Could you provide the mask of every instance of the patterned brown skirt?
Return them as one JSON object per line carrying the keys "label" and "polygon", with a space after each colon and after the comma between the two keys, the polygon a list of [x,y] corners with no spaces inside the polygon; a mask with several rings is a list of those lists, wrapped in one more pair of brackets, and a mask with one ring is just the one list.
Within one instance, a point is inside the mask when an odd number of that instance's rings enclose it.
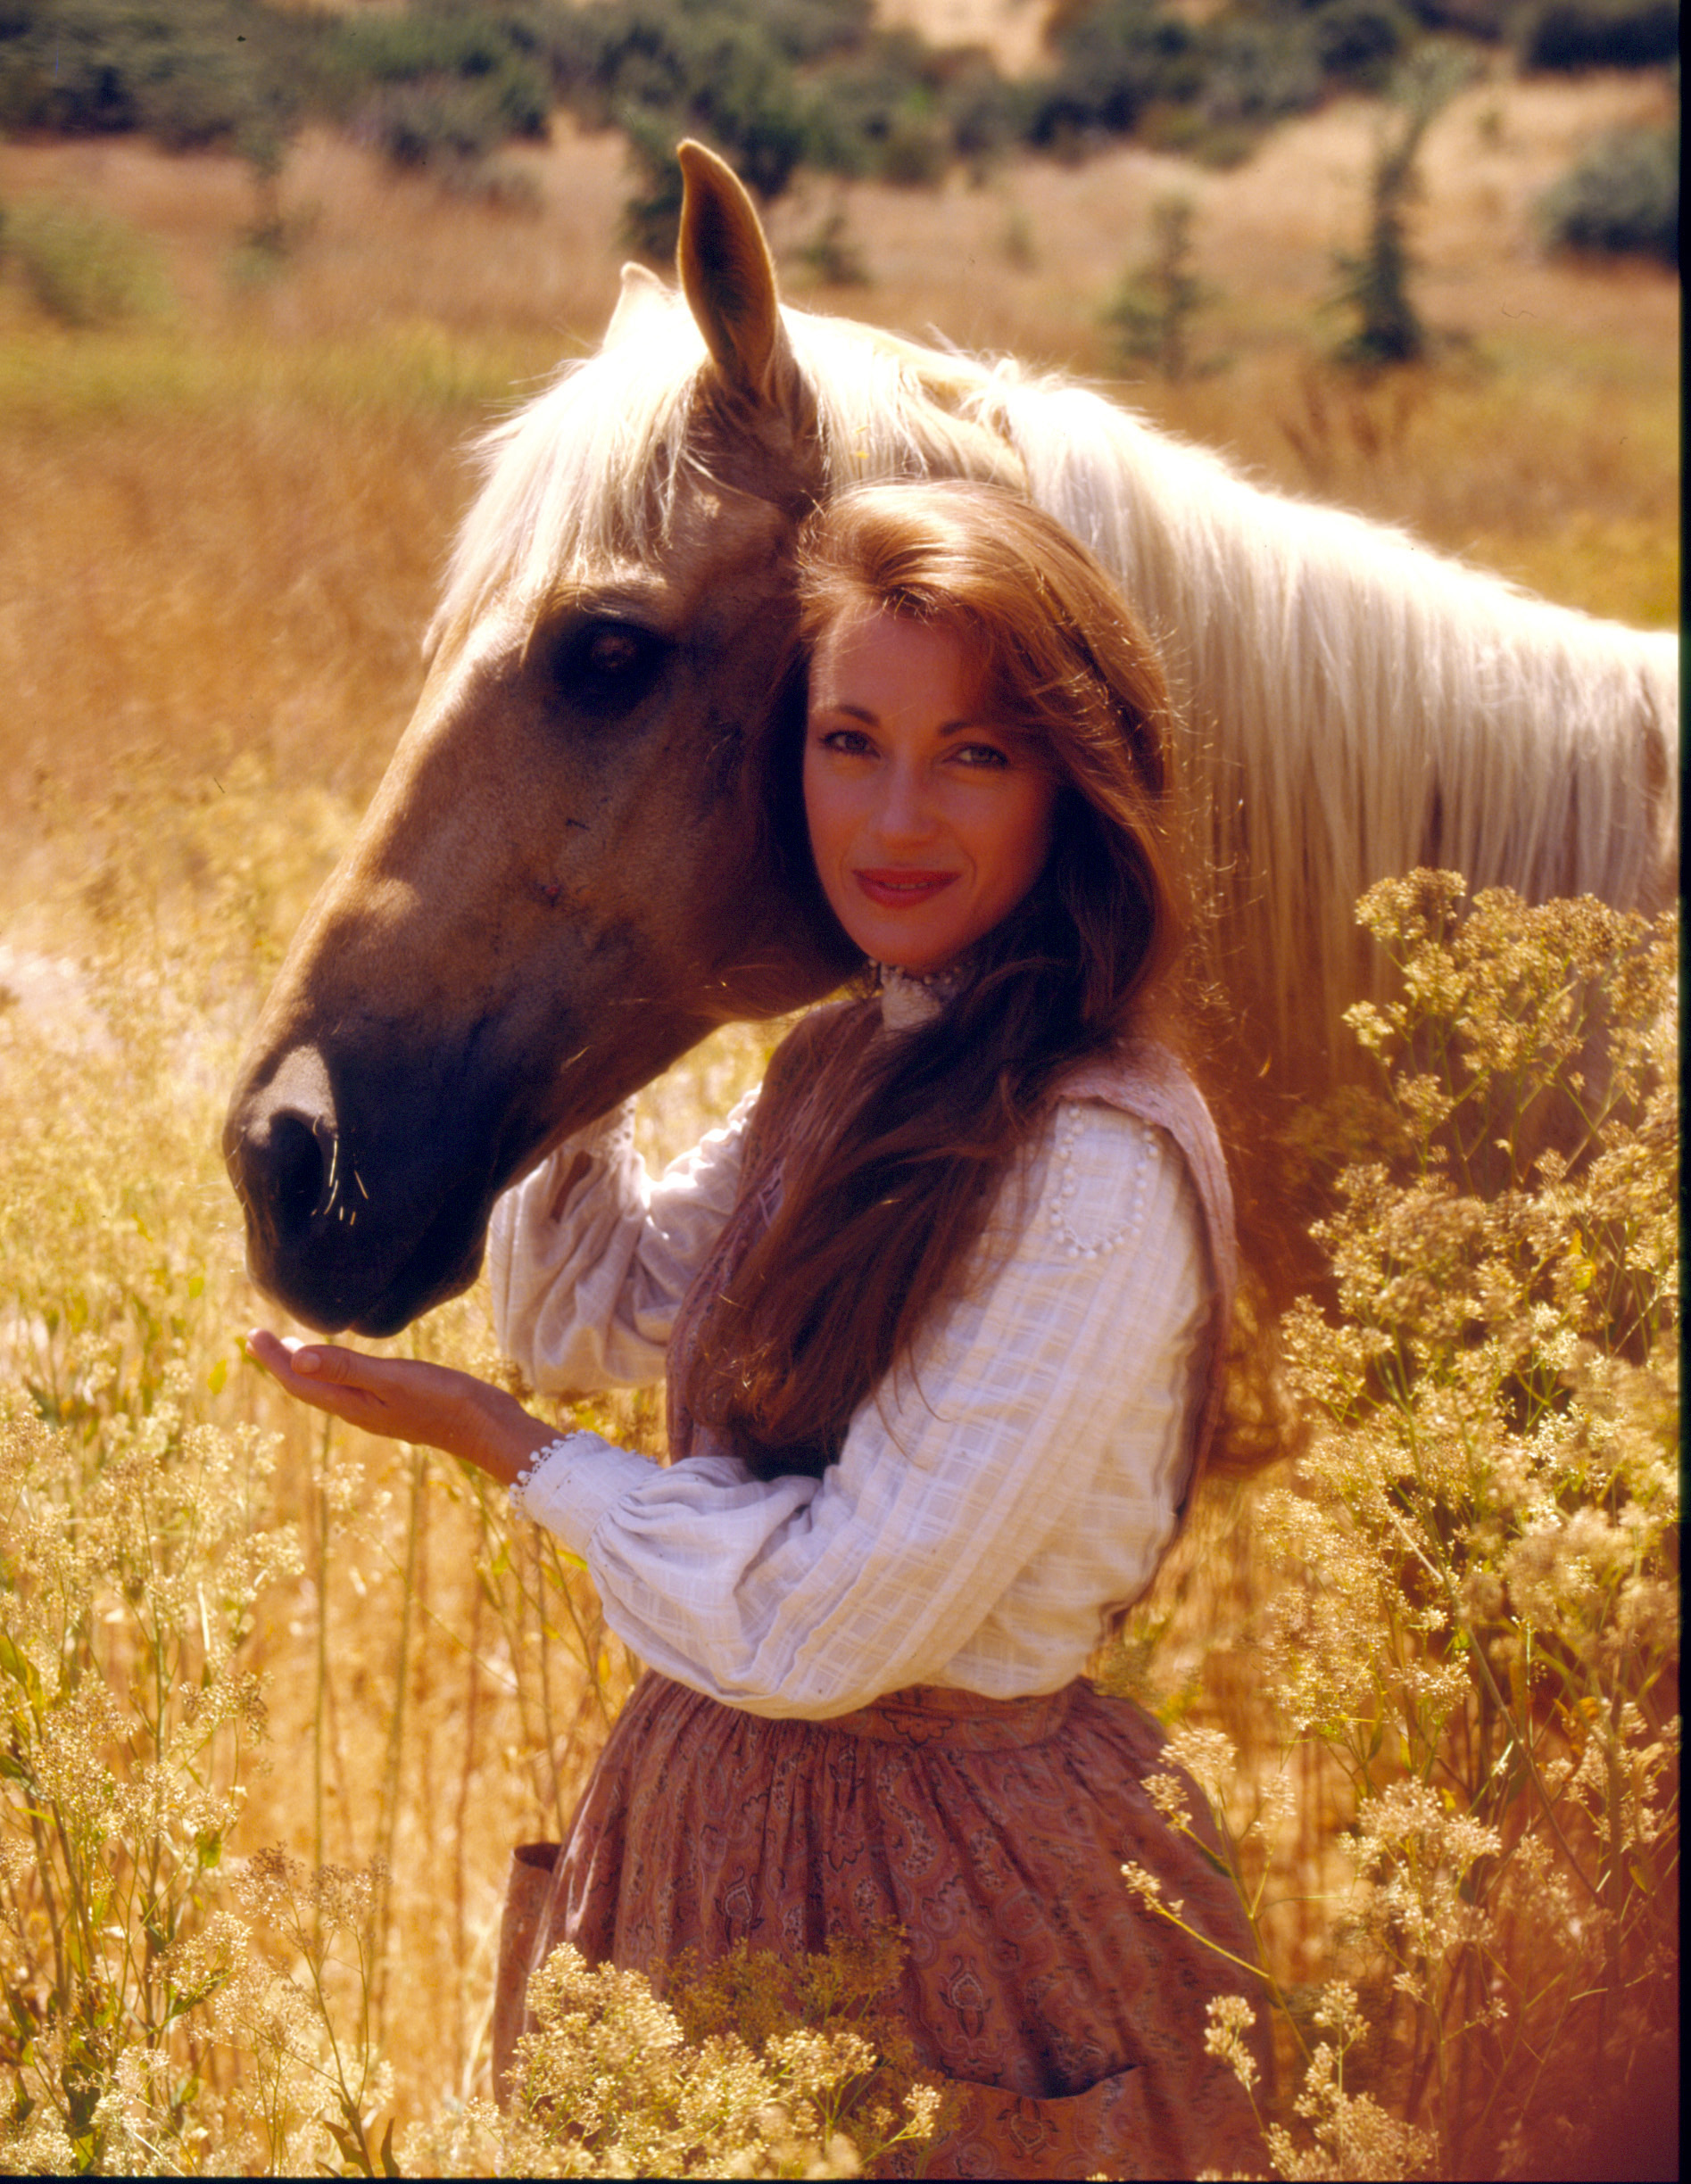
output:
{"label": "patterned brown skirt", "polygon": [[[518,1852],[507,1909],[494,2032],[496,2083],[521,2025],[526,1971],[566,1940],[592,1961],[642,1971],[660,1988],[666,1966],[690,1948],[711,1958],[741,1941],[792,1956],[898,1922],[909,1943],[899,2007],[926,2066],[960,2083],[963,2121],[925,2162],[929,2176],[1157,2178],[1262,2171],[1264,2156],[1250,2107],[1231,2072],[1205,2052],[1206,2003],[1256,1982],[1199,1940],[1146,1908],[1122,1881],[1124,1862],[1154,1873],[1196,1934],[1247,1961],[1255,1952],[1239,1898],[1223,1872],[1160,1816],[1143,1786],[1146,1774],[1170,1769],[1158,1727],[1139,1707],[1077,1682],[1053,1695],[1000,1702],[932,1686],[891,1695],[856,1713],[823,1722],[753,1717],[649,1674],[618,1722],[560,1857],[549,1845]],[[1188,1806],[1207,1835],[1205,1800],[1189,1783]]]}

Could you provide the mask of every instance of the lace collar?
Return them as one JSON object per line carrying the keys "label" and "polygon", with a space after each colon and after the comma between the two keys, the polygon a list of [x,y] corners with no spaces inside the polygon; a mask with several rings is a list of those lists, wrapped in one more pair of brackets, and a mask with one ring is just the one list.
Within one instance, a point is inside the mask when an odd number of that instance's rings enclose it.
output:
{"label": "lace collar", "polygon": [[876,964],[881,997],[883,1023],[886,1030],[896,1031],[916,1028],[935,1017],[957,990],[963,980],[956,965],[924,973],[912,973],[892,965]]}

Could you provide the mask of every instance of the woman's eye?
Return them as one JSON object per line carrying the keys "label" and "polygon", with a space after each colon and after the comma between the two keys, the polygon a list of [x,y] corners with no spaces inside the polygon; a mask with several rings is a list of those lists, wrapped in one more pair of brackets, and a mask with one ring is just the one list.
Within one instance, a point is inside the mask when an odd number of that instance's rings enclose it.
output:
{"label": "woman's eye", "polygon": [[853,729],[837,729],[823,732],[818,740],[824,749],[840,755],[855,757],[871,754],[873,748],[867,736],[860,731]]}
{"label": "woman's eye", "polygon": [[571,708],[596,719],[613,719],[634,710],[648,694],[663,666],[668,649],[666,641],[632,624],[589,621],[566,637],[554,657],[553,670],[560,698]]}
{"label": "woman's eye", "polygon": [[996,746],[975,743],[958,746],[951,755],[966,767],[991,770],[1007,768],[1009,762],[1007,755]]}

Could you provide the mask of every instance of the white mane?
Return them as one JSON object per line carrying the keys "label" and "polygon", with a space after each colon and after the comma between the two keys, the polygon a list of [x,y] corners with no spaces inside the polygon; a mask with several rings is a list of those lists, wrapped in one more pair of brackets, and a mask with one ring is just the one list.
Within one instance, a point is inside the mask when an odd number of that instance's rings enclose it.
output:
{"label": "white mane", "polygon": [[[1227,985],[1250,1015],[1260,1047],[1321,1080],[1339,1011],[1372,982],[1352,913],[1372,880],[1428,862],[1463,872],[1473,888],[1507,884],[1530,898],[1588,891],[1620,907],[1661,908],[1677,889],[1677,642],[1545,603],[1380,524],[1257,488],[1213,452],[1180,442],[1074,382],[915,346],[851,322],[786,310],[787,334],[816,406],[828,484],[921,474],[997,475],[1020,485],[1095,550],[1159,641],[1187,730],[1183,765],[1215,881]],[[705,348],[685,305],[651,282],[630,289],[600,352],[574,365],[483,443],[487,480],[459,540],[435,629],[462,625],[500,592],[533,608],[560,581],[659,550],[687,456],[685,426]]]}

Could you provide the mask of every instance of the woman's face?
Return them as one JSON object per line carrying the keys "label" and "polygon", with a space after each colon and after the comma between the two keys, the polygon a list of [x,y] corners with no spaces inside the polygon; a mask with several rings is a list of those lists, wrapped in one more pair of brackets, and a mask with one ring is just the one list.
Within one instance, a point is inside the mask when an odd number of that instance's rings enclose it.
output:
{"label": "woman's face", "polygon": [[982,718],[974,709],[974,678],[957,633],[879,609],[866,609],[836,621],[824,635],[812,662],[803,779],[811,850],[830,906],[853,942],[872,960],[916,973],[941,969],[999,922],[1025,897],[1047,862],[1057,783],[1008,726]]}

